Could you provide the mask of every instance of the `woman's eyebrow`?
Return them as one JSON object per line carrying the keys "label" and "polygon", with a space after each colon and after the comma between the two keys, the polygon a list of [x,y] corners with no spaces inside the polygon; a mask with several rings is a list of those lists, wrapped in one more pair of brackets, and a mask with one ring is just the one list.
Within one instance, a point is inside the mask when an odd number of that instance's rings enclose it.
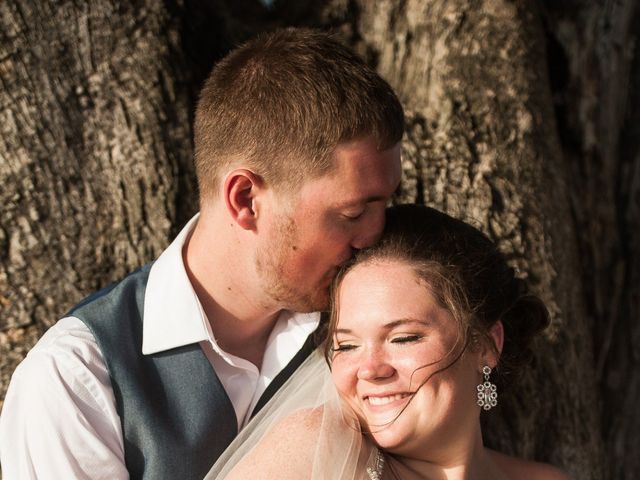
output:
{"label": "woman's eyebrow", "polygon": [[[416,324],[420,326],[429,326],[430,322],[424,319],[404,318],[394,320],[383,325],[382,327],[387,330],[391,330],[397,327],[412,324]],[[347,328],[339,328],[335,330],[336,334],[340,333],[345,334],[352,334],[354,330]]]}
{"label": "woman's eyebrow", "polygon": [[390,330],[400,326],[403,326],[412,324],[416,324],[420,326],[427,326],[431,323],[429,321],[424,319],[406,318],[395,320],[385,324],[383,328]]}
{"label": "woman's eyebrow", "polygon": [[350,329],[342,328],[340,328],[335,330],[335,334],[341,333],[346,334],[351,334],[353,331]]}

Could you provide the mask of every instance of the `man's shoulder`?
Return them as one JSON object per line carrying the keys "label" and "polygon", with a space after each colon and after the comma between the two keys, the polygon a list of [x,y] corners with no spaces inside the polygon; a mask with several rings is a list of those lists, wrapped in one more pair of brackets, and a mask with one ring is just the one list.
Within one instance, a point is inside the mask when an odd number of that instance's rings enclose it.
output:
{"label": "man's shoulder", "polygon": [[65,317],[52,326],[39,340],[20,364],[14,373],[15,378],[31,388],[40,388],[52,383],[75,383],[77,377],[93,377],[98,376],[102,381],[107,372],[101,353],[94,337],[88,328],[80,319],[73,317]]}
{"label": "man's shoulder", "polygon": [[0,420],[0,439],[3,467],[9,472],[23,472],[12,477],[24,477],[23,473],[35,466],[43,471],[47,471],[57,478],[88,478],[82,472],[95,472],[95,466],[105,467],[105,478],[124,478],[125,470],[121,448],[117,445],[121,438],[120,423],[115,407],[115,401],[108,374],[93,336],[79,319],[66,317],[47,331],[14,372],[5,399]]}
{"label": "man's shoulder", "polygon": [[77,318],[65,317],[48,330],[13,372],[2,413],[17,417],[30,418],[50,419],[52,425],[63,410],[67,411],[71,408],[79,409],[86,407],[90,410],[104,411],[109,409],[113,399],[108,372],[96,343],[88,329]]}
{"label": "man's shoulder", "polygon": [[96,341],[88,327],[79,318],[72,316],[66,316],[58,321],[45,332],[29,353],[28,356],[41,355],[51,355],[60,352],[75,352],[81,355],[83,354],[78,349],[86,345],[95,345]]}
{"label": "man's shoulder", "polygon": [[73,306],[66,316],[76,316],[78,312],[82,312],[86,307],[101,301],[109,301],[111,294],[121,295],[123,291],[128,290],[134,292],[141,286],[145,286],[149,277],[153,262],[151,262],[131,272],[124,277],[90,294]]}

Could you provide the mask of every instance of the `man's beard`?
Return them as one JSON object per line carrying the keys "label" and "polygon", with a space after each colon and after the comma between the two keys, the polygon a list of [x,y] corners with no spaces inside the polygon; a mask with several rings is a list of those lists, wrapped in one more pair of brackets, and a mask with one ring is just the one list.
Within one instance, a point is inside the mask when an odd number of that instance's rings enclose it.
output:
{"label": "man's beard", "polygon": [[312,285],[306,284],[311,291],[307,291],[295,280],[287,277],[287,266],[292,255],[295,255],[293,248],[297,239],[297,227],[291,218],[283,217],[280,222],[280,232],[272,237],[257,253],[255,261],[256,268],[264,293],[281,308],[303,313],[327,310],[329,305],[329,289],[330,279],[324,284]]}

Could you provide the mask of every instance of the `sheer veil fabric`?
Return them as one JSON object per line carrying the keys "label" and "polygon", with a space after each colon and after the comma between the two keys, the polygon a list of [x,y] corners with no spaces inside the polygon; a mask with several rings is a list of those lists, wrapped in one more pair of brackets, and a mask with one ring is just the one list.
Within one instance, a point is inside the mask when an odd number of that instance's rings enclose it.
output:
{"label": "sheer veil fabric", "polygon": [[[321,351],[316,349],[244,429],[226,450],[206,476],[205,480],[224,479],[254,448],[259,447],[264,436],[270,433],[268,448],[256,449],[256,455],[270,455],[270,461],[277,463],[278,479],[299,478],[299,473],[292,472],[286,460],[279,461],[278,440],[304,445],[313,444],[313,452],[304,452],[309,459],[308,478],[314,480],[370,480],[367,468],[376,468],[377,449],[361,435],[358,421],[351,411],[343,405],[333,384],[329,369]],[[255,471],[256,478],[260,478],[260,471]],[[310,428],[298,427],[311,424]]]}

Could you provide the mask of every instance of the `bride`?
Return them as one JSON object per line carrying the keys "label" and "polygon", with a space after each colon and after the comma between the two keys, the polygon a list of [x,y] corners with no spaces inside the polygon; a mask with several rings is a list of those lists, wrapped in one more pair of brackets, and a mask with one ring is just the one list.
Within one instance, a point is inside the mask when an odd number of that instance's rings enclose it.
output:
{"label": "bride", "polygon": [[548,322],[548,312],[538,297],[528,294],[523,282],[516,277],[494,245],[477,229],[427,207],[405,205],[389,209],[384,237],[376,246],[358,253],[352,262],[341,271],[334,285],[333,303],[325,350],[312,355],[223,455],[206,478],[247,479],[419,479],[566,480],[570,477],[550,465],[514,458],[483,447],[479,414],[496,406],[502,385],[530,358],[530,341]]}

